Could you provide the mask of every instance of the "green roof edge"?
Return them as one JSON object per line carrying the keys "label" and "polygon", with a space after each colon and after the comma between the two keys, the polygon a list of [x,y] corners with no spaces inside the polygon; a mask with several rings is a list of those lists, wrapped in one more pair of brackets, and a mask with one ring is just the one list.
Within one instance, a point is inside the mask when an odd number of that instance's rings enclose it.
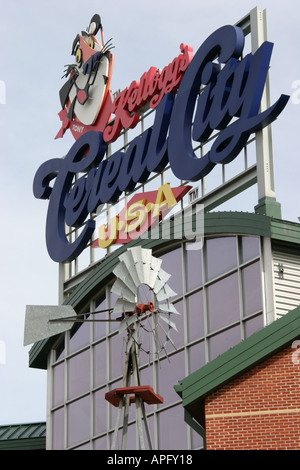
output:
{"label": "green roof edge", "polygon": [[[254,213],[236,212],[209,212],[204,215],[204,235],[223,234],[238,234],[264,236],[270,238],[282,246],[285,244],[295,246],[300,244],[300,224],[285,221]],[[130,246],[140,245],[145,248],[151,248],[153,249],[162,247],[170,241],[161,238],[147,239],[139,238],[121,247],[102,260],[93,270],[77,287],[66,300],[63,304],[70,305],[78,312],[86,305],[89,299],[96,295],[100,283],[109,281],[112,277],[112,271],[117,264],[119,255]],[[29,366],[33,368],[47,369],[47,356],[52,346],[57,338],[57,336],[35,343],[29,351]],[[182,240],[182,225],[176,222],[176,215],[174,221],[171,221],[171,234],[173,234],[174,240]]]}
{"label": "green roof edge", "polygon": [[202,401],[205,397],[224,385],[252,368],[257,364],[262,362],[272,355],[286,347],[293,341],[300,336],[300,306],[295,309],[251,336],[234,347],[224,353],[187,377],[181,380],[175,389],[182,398],[183,407],[189,408],[194,406],[196,402]]}
{"label": "green roof edge", "polygon": [[13,424],[7,425],[0,425],[0,450],[46,450],[46,422],[34,422],[32,423]]}
{"label": "green roof edge", "polygon": [[0,443],[0,451],[3,450],[45,450],[46,448],[46,437],[41,437],[43,438],[21,439],[2,441]]}

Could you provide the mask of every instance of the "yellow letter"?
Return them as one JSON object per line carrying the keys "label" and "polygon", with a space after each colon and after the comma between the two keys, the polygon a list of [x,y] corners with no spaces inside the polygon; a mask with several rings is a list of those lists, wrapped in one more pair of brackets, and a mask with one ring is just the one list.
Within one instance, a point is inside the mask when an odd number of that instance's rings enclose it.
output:
{"label": "yellow letter", "polygon": [[98,231],[99,241],[99,246],[102,248],[106,248],[113,244],[117,238],[118,236],[119,216],[116,216],[111,219],[110,226],[110,233],[108,238],[106,238],[109,228],[108,226],[107,229],[105,224],[99,227]]}
{"label": "yellow letter", "polygon": [[160,215],[162,208],[166,206],[166,205],[170,208],[174,207],[177,203],[171,188],[170,187],[170,183],[166,183],[158,189],[158,191],[155,204],[153,213],[153,217],[156,217]]}
{"label": "yellow letter", "polygon": [[147,212],[145,205],[146,200],[144,199],[132,204],[128,209],[126,214],[126,218],[127,222],[129,222],[135,219],[136,219],[136,221],[132,223],[128,223],[127,226],[127,230],[126,228],[127,233],[130,233],[140,228],[146,220]]}

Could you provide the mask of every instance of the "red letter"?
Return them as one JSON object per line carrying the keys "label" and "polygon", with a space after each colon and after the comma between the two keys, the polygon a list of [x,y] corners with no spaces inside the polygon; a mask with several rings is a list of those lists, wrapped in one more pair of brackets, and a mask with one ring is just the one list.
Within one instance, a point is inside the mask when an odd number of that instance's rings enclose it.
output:
{"label": "red letter", "polygon": [[121,131],[123,127],[127,129],[129,128],[133,128],[137,125],[139,118],[139,114],[133,114],[132,116],[126,108],[127,104],[128,88],[127,88],[118,95],[114,101],[113,106],[114,106],[113,111],[116,117],[112,125],[108,125],[104,130],[103,137],[106,142],[114,142],[118,138]]}
{"label": "red letter", "polygon": [[193,57],[193,47],[190,46],[183,43],[180,46],[180,48],[183,54],[181,57],[180,66],[180,71],[183,72],[186,70],[190,63]]}

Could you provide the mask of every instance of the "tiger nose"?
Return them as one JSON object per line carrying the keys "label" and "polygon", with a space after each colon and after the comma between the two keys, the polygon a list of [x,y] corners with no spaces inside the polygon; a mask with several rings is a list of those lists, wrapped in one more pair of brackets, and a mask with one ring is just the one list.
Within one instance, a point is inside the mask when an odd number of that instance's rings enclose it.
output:
{"label": "tiger nose", "polygon": [[85,90],[79,90],[77,94],[77,98],[79,102],[79,103],[83,105],[86,101],[88,98],[88,96]]}

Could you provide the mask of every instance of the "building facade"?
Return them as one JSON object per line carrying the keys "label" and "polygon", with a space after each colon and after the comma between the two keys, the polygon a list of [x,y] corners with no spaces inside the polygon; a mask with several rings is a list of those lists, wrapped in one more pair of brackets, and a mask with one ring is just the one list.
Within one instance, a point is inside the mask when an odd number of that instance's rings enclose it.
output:
{"label": "building facade", "polygon": [[299,348],[299,307],[298,307],[252,336],[193,374],[186,378],[176,387],[178,392],[183,398],[187,421],[203,435],[208,450],[298,450],[300,446],[299,393],[300,373]]}
{"label": "building facade", "polygon": [[[145,245],[162,258],[166,270],[174,273],[170,281],[171,286],[177,293],[174,304],[181,314],[177,323],[178,331],[171,334],[174,346],[170,343],[167,348],[167,354],[162,354],[159,360],[153,361],[141,353],[140,362],[142,382],[153,387],[164,399],[164,404],[146,407],[155,447],[162,449],[189,449],[203,448],[203,439],[190,426],[184,425],[182,402],[174,387],[184,377],[188,376],[240,343],[287,313],[292,308],[289,304],[283,312],[282,290],[286,292],[287,303],[291,301],[289,292],[293,293],[293,301],[299,305],[300,294],[297,279],[300,266],[300,257],[296,255],[299,244],[299,225],[255,214],[231,213],[216,213],[205,216],[205,241],[201,250],[190,250],[191,242],[167,242],[161,239],[149,240]],[[52,388],[48,403],[50,415],[51,431],[47,436],[54,448],[78,448],[109,449],[116,421],[116,409],[105,400],[105,393],[122,385],[122,375],[125,359],[125,338],[119,336],[117,322],[91,322],[67,332],[55,342],[47,340],[36,345],[31,351],[31,366],[48,368],[48,379]],[[113,277],[112,270],[118,262],[118,256],[123,247],[104,260],[68,297],[67,302],[76,309],[87,311],[101,311],[110,306],[115,300],[110,292]],[[131,407],[128,445],[134,450],[136,445],[134,407]],[[175,435],[168,433],[171,422],[178,430]],[[278,259],[286,259],[278,266]]]}
{"label": "building facade", "polygon": [[[214,424],[223,427],[220,416],[223,396],[227,407],[225,413],[236,414],[226,387],[237,390],[240,386],[221,382],[217,391],[212,389],[201,395],[198,389],[198,377],[209,365],[221,360],[224,356],[284,319],[300,305],[299,269],[300,224],[281,220],[280,205],[276,200],[273,173],[267,169],[272,168],[271,127],[255,123],[251,137],[244,142],[239,153],[239,165],[232,173],[229,158],[218,166],[218,171],[192,181],[174,176],[175,161],[158,168],[143,182],[130,191],[124,191],[116,201],[104,204],[90,215],[91,222],[102,218],[109,225],[113,213],[121,213],[133,196],[144,195],[169,183],[172,188],[189,185],[190,193],[184,196],[168,217],[151,230],[151,236],[141,236],[119,246],[111,243],[106,247],[97,245],[97,233],[80,254],[59,264],[61,306],[71,306],[79,317],[72,327],[63,333],[48,337],[36,342],[30,352],[30,366],[48,370],[47,421],[47,449],[111,450],[115,429],[122,431],[124,424],[117,421],[117,408],[106,400],[106,393],[122,387],[126,352],[126,333],[120,334],[118,330],[120,322],[111,314],[118,297],[111,289],[115,280],[114,270],[120,262],[120,256],[132,247],[141,246],[162,261],[162,268],[171,275],[168,282],[172,290],[170,300],[179,314],[174,320],[176,326],[169,335],[163,328],[160,332],[164,346],[159,355],[150,355],[142,347],[138,358],[142,385],[150,385],[163,399],[163,403],[146,404],[146,412],[153,448],[162,450],[217,448],[218,442]],[[266,40],[265,13],[255,9],[237,23],[239,33],[251,38],[250,50],[255,54]],[[218,206],[254,185],[258,186],[257,203],[252,212],[229,212],[217,211]],[[117,153],[108,144],[107,162],[112,161],[121,150],[139,159],[137,137],[130,141],[132,129],[122,130]],[[155,134],[161,114],[145,106],[139,120],[141,138],[145,140],[145,129],[153,129],[151,136]],[[139,443],[136,428],[136,408],[133,403],[129,408],[127,449],[136,449]],[[77,198],[82,188],[81,184],[97,173],[77,175],[73,182],[74,216],[81,203]],[[78,220],[67,234],[70,246],[76,243],[83,234]],[[207,161],[204,145],[195,142],[193,150],[199,161]],[[268,80],[261,102],[261,111],[268,114]],[[224,446],[249,446],[245,436],[239,444],[224,437]],[[152,343],[153,324],[142,341]],[[294,380],[299,380],[299,370],[285,368],[288,374],[295,373]],[[115,183],[112,164],[109,175],[111,188]],[[287,394],[285,407],[289,408],[294,396]],[[247,61],[243,55],[237,64],[246,68]],[[243,406],[253,407],[245,395]],[[158,140],[162,149],[168,136],[165,132],[165,140]],[[198,95],[204,97],[206,92],[199,87]],[[280,357],[275,355],[275,363],[282,364]],[[235,426],[231,423],[229,432],[234,434]],[[255,382],[254,378],[245,379],[243,375],[244,382]],[[117,448],[121,447],[121,437],[117,438]],[[149,293],[147,289],[143,294],[147,302]],[[189,399],[190,383],[194,391]],[[218,139],[220,135],[218,128],[214,137]],[[86,314],[85,321],[81,321],[81,314]],[[293,412],[298,413],[299,408],[296,404]],[[260,406],[261,414],[265,416],[265,410]],[[224,141],[219,150],[227,147]],[[243,374],[252,374],[242,369]]]}

